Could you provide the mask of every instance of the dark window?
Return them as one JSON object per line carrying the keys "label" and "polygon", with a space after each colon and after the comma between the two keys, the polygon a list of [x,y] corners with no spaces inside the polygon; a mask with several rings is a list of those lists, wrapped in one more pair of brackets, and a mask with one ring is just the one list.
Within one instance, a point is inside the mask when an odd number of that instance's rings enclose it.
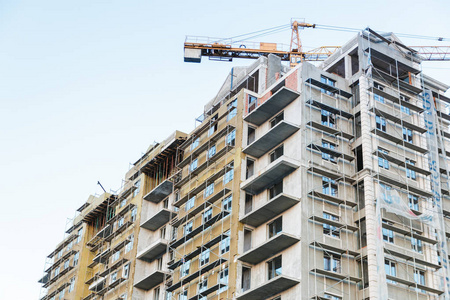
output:
{"label": "dark window", "polygon": [[241,281],[242,290],[243,292],[249,289],[250,289],[251,285],[251,269],[252,268],[244,267],[242,269],[242,283]]}
{"label": "dark window", "polygon": [[270,188],[269,189],[269,199],[271,199],[283,192],[283,182],[281,181],[277,183]]}
{"label": "dark window", "polygon": [[274,162],[277,159],[283,155],[284,149],[283,145],[280,146],[270,153],[270,162]]}
{"label": "dark window", "polygon": [[250,249],[251,249],[252,242],[251,241],[252,231],[247,229],[244,229],[244,252]]}
{"label": "dark window", "polygon": [[247,143],[248,145],[252,143],[255,139],[255,129],[252,127],[248,127],[248,132]]}
{"label": "dark window", "polygon": [[282,217],[280,217],[272,222],[268,225],[269,237],[270,238],[277,235],[278,234],[282,231]]}
{"label": "dark window", "polygon": [[246,194],[245,201],[245,214],[246,214],[252,211],[252,205],[253,199],[253,195],[249,194]]}
{"label": "dark window", "polygon": [[282,274],[282,263],[281,256],[277,257],[267,263],[268,265],[268,280],[269,280],[278,276]]}
{"label": "dark window", "polygon": [[246,179],[247,179],[254,175],[254,161],[250,159],[247,158],[246,175]]}
{"label": "dark window", "polygon": [[281,113],[271,120],[270,123],[271,128],[273,128],[275,126],[284,119],[284,112],[281,112]]}

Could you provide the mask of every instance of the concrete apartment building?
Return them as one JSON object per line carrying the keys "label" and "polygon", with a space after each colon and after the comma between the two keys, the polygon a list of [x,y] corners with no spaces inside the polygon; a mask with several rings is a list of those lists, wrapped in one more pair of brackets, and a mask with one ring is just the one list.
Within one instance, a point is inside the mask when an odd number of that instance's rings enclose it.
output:
{"label": "concrete apartment building", "polygon": [[[450,202],[448,182],[448,159],[450,155],[450,117],[447,109],[450,99],[444,96],[448,86],[422,74],[420,58],[415,55],[393,34],[381,36],[364,31],[351,40],[318,67],[305,61],[294,68],[285,67],[277,56],[261,57],[250,66],[234,68],[216,97],[207,104],[199,126],[189,134],[177,131],[161,143],[150,147],[125,176],[125,185],[119,193],[90,197],[82,207],[64,239],[49,256],[51,261],[40,281],[47,290],[43,300],[69,299],[198,300],[203,299],[272,300],[317,299],[446,299],[447,241],[450,236]],[[434,120],[438,135],[438,191],[433,189],[433,170],[428,166],[433,150],[429,143],[422,94],[431,93],[437,113]],[[415,217],[406,217],[386,209],[376,212],[376,202],[393,190]],[[432,222],[419,218],[436,210]],[[387,282],[378,280],[381,273]]]}

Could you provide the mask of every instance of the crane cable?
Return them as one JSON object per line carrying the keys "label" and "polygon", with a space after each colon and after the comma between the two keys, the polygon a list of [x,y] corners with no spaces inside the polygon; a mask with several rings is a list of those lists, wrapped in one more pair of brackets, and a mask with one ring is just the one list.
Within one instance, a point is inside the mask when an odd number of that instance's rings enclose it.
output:
{"label": "crane cable", "polygon": [[252,32],[235,36],[218,40],[219,41],[220,41],[228,39],[233,39],[247,36],[249,35],[256,34],[256,35],[251,36],[244,39],[242,40],[248,40],[246,39],[252,38],[266,34],[268,33],[266,32],[271,32],[275,30],[284,30],[288,28],[290,28],[290,24],[285,24],[283,25],[277,26],[265,29]]}
{"label": "crane cable", "polygon": [[[442,41],[450,41],[450,38],[436,37],[420,35],[409,34],[401,33],[393,33],[400,37],[408,38],[421,39],[433,40]],[[343,27],[327,25],[320,24],[316,24],[316,28],[318,29],[329,30],[341,31],[352,32],[360,32],[361,30],[362,29],[355,28]],[[389,32],[378,31],[381,33],[387,33]]]}
{"label": "crane cable", "polygon": [[[241,40],[235,42],[241,42],[246,41],[253,38],[265,36],[283,31],[291,28],[291,24],[285,24],[257,31],[256,31],[227,38],[227,39],[231,39],[242,38]],[[361,28],[356,28],[336,26],[321,24],[316,24],[315,28],[318,29],[335,31],[348,32],[354,32],[356,33],[361,31]],[[395,33],[397,36],[406,38],[417,39],[431,40],[444,41],[450,41],[450,38],[438,37],[411,34],[403,33]],[[383,34],[384,34],[389,32],[378,31]],[[222,39],[218,41],[225,40],[226,39]]]}

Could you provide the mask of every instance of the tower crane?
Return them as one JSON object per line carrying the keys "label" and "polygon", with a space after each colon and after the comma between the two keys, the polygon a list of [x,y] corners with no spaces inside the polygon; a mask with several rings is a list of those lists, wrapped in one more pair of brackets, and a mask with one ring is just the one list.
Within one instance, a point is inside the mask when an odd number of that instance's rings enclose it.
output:
{"label": "tower crane", "polygon": [[[246,43],[238,44],[231,39],[215,39],[207,37],[201,37],[187,36],[184,45],[185,57],[184,62],[201,62],[201,56],[206,56],[213,60],[226,61],[232,61],[233,58],[246,58],[255,59],[272,54],[280,57],[282,61],[289,61],[292,68],[303,61],[322,61],[326,59],[338,50],[341,46],[323,46],[307,51],[303,51],[299,33],[299,29],[312,28],[316,28],[317,24],[311,24],[303,22],[291,21],[291,40],[289,49],[282,49],[282,45],[274,43]],[[413,53],[419,55],[425,61],[450,61],[450,46],[409,46]]]}

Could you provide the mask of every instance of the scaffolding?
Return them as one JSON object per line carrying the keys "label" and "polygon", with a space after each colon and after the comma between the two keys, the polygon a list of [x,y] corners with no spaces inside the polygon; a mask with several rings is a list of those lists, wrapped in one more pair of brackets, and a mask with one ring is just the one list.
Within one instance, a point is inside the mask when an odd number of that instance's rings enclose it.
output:
{"label": "scaffolding", "polygon": [[343,85],[344,79],[332,75],[326,72],[322,72],[314,77],[310,77],[312,73],[304,66],[302,70],[304,85],[302,96],[303,117],[306,129],[303,138],[306,146],[304,158],[306,167],[302,170],[302,176],[305,180],[303,196],[304,207],[303,211],[310,221],[305,222],[308,234],[304,239],[307,264],[305,286],[309,299],[326,299],[332,297],[339,299],[359,299],[357,286],[363,281],[358,269],[357,261],[360,257],[358,249],[361,244],[358,233],[360,229],[355,225],[355,212],[359,211],[360,202],[354,199],[353,186],[357,183],[355,179],[356,160],[351,148],[351,143],[355,138],[355,117],[352,113],[354,98],[353,94],[338,87]]}
{"label": "scaffolding", "polygon": [[[415,58],[398,47],[395,53],[396,57],[390,57],[389,61],[372,48],[377,39],[384,41],[378,34],[369,29],[364,32],[366,44],[365,73],[364,79],[367,86],[367,93],[363,91],[365,85],[361,84],[361,94],[367,94],[361,101],[361,105],[368,109],[367,113],[375,124],[370,131],[371,150],[370,164],[373,195],[365,200],[371,202],[371,208],[377,206],[375,217],[377,224],[372,230],[377,233],[376,250],[377,255],[378,275],[370,274],[378,279],[377,299],[388,299],[389,291],[387,283],[406,286],[407,299],[418,299],[425,293],[429,299],[448,299],[448,289],[445,285],[447,258],[441,255],[447,252],[447,246],[442,209],[440,205],[440,189],[436,194],[431,191],[433,174],[432,170],[428,170],[434,154],[426,137],[427,125],[424,121],[424,111],[422,102],[425,86],[418,76],[421,70],[414,69],[399,60],[415,62]],[[410,240],[413,253],[401,251],[390,245],[395,236],[406,242]],[[403,214],[395,209],[396,201],[405,207]],[[388,172],[384,169],[390,165],[395,165],[394,170]],[[445,152],[445,145],[441,141],[441,149]],[[432,123],[441,123],[435,118]],[[389,107],[385,100],[392,102]],[[445,158],[444,165],[448,164]]]}
{"label": "scaffolding", "polygon": [[[230,117],[230,113],[237,114],[237,106],[230,105],[226,111],[216,110],[221,115],[212,116],[191,134],[189,138],[177,148],[177,169],[171,194],[173,200],[172,205],[177,216],[170,216],[170,228],[171,236],[165,250],[167,254],[167,267],[162,286],[166,292],[165,299],[178,299],[177,295],[187,293],[187,290],[195,290],[195,296],[188,299],[198,299],[216,292],[220,293],[222,298],[226,295],[224,299],[231,299],[230,289],[226,288],[228,284],[220,281],[224,279],[218,278],[218,284],[212,284],[206,280],[212,275],[225,273],[231,261],[230,250],[222,253],[220,248],[223,242],[230,239],[231,219],[229,210],[231,206],[224,206],[222,200],[233,196],[232,187],[234,172],[233,159],[235,142],[229,138],[236,129],[236,118]],[[202,158],[203,162],[191,167],[194,160]],[[199,268],[192,267],[191,262],[199,262]],[[174,273],[178,268],[182,269],[178,277]],[[193,222],[197,223],[201,218],[201,225],[194,227]],[[203,192],[203,199],[197,197]],[[185,229],[187,223],[192,224]],[[173,293],[181,288],[181,292]],[[198,269],[192,272],[188,269]],[[186,152],[187,147],[192,149]],[[186,225],[180,230],[182,224]],[[178,281],[174,282],[177,277]]]}

